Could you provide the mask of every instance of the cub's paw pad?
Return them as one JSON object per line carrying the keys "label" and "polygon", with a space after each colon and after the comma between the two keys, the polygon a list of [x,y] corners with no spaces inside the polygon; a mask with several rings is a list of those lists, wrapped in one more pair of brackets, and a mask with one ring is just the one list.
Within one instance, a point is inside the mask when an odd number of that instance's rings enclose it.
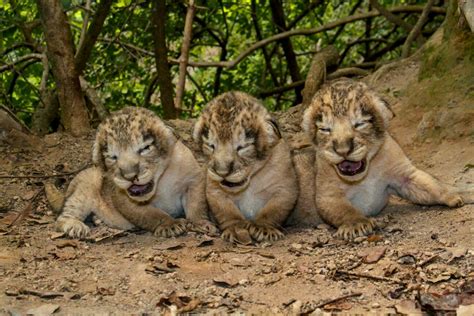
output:
{"label": "cub's paw pad", "polygon": [[83,239],[89,235],[90,231],[90,229],[86,224],[79,220],[70,218],[66,218],[68,219],[62,219],[58,220],[57,226],[58,230],[64,232],[68,237],[72,238]]}
{"label": "cub's paw pad", "polygon": [[375,220],[368,218],[360,218],[350,223],[346,223],[340,226],[337,231],[335,235],[338,239],[339,238],[346,240],[351,240],[357,237],[365,236],[372,232],[376,225]]}
{"label": "cub's paw pad", "polygon": [[164,237],[168,238],[171,237],[175,237],[183,234],[186,230],[186,221],[183,219],[176,219],[162,224],[157,227],[154,232],[154,235],[158,237]]}
{"label": "cub's paw pad", "polygon": [[252,239],[248,230],[248,229],[245,228],[241,226],[234,225],[229,227],[225,229],[224,230],[221,235],[221,238],[231,243],[236,243],[246,245],[248,245],[252,243]]}
{"label": "cub's paw pad", "polygon": [[264,241],[269,241],[271,242],[279,240],[283,238],[284,238],[284,234],[278,229],[270,225],[260,225],[256,224],[250,226],[249,231],[252,238],[259,242]]}

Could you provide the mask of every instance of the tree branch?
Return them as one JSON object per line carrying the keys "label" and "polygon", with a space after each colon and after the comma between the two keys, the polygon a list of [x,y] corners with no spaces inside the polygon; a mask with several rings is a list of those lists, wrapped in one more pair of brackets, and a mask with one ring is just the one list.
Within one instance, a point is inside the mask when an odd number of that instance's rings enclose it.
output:
{"label": "tree branch", "polygon": [[110,10],[113,0],[102,0],[100,2],[93,20],[92,21],[83,40],[81,46],[81,41],[75,56],[75,65],[78,75],[81,75],[84,69],[92,51],[94,45],[98,37],[103,26],[105,20]]}
{"label": "tree branch", "polygon": [[378,3],[378,0],[370,0],[370,3],[372,7],[373,7],[384,16],[391,22],[406,30],[408,32],[410,32],[413,27],[412,25],[404,21],[404,20],[393,14],[388,10],[384,8],[381,4]]}
{"label": "tree branch", "polygon": [[195,12],[194,0],[189,0],[187,12],[185,20],[185,25],[184,29],[183,42],[181,49],[181,54],[179,60],[179,75],[176,93],[175,104],[175,108],[181,109],[181,105],[184,93],[185,84],[186,78],[186,70],[189,58],[190,43],[192,36],[192,25]]}
{"label": "tree branch", "polygon": [[90,13],[91,7],[91,0],[86,0],[86,4],[85,6],[83,22],[79,40],[78,45],[79,48],[77,52],[76,53],[76,57],[79,50],[82,46],[83,47],[86,34],[89,22]]}
{"label": "tree branch", "polygon": [[0,73],[10,69],[13,69],[16,64],[32,59],[35,59],[42,60],[42,59],[44,55],[43,54],[31,53],[33,54],[28,54],[20,57],[16,59],[16,60],[10,63],[4,65],[0,67]]}
{"label": "tree branch", "polygon": [[401,57],[404,58],[408,57],[410,53],[410,48],[412,43],[420,34],[423,27],[427,21],[428,17],[429,14],[434,3],[434,0],[428,0],[417,22],[413,28],[410,32],[402,48],[402,52]]}

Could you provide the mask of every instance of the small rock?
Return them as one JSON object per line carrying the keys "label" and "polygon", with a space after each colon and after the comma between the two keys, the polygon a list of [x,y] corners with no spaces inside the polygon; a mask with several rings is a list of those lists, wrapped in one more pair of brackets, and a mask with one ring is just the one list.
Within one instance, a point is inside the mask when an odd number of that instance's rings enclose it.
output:
{"label": "small rock", "polygon": [[416,263],[416,259],[411,255],[404,255],[398,259],[398,263],[403,264],[414,264]]}
{"label": "small rock", "polygon": [[380,304],[376,302],[375,302],[371,304],[371,307],[374,308],[380,308]]}
{"label": "small rock", "polygon": [[60,306],[55,304],[45,304],[38,307],[30,309],[25,313],[28,315],[39,315],[43,316],[46,315],[50,315],[56,312],[60,309]]}
{"label": "small rock", "polygon": [[357,237],[353,239],[354,243],[362,243],[362,242],[367,240],[367,237],[365,236],[360,236],[362,237]]}

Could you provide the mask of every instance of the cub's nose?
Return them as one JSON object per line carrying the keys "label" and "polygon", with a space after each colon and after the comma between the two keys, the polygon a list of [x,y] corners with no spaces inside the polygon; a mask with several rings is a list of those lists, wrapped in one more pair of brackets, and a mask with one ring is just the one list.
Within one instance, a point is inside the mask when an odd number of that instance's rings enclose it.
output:
{"label": "cub's nose", "polygon": [[129,181],[132,181],[136,179],[138,175],[139,169],[138,164],[135,164],[135,165],[119,168],[121,176],[125,179]]}
{"label": "cub's nose", "polygon": [[225,177],[229,175],[233,172],[234,164],[234,162],[233,161],[227,162],[219,162],[215,161],[212,167],[215,173],[222,177]]}
{"label": "cub's nose", "polygon": [[344,157],[348,156],[349,155],[353,152],[354,148],[354,138],[349,138],[341,141],[335,140],[333,140],[333,150],[338,154]]}

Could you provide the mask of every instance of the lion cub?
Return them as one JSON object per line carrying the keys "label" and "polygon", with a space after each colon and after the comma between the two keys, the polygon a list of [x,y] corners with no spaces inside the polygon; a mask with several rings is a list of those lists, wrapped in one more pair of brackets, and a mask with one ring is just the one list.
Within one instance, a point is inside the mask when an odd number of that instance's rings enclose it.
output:
{"label": "lion cub", "polygon": [[153,232],[158,236],[169,237],[179,235],[185,232],[185,221],[178,218],[183,216],[203,228],[212,231],[213,225],[208,221],[205,197],[205,185],[203,172],[189,149],[185,147],[153,112],[142,108],[126,108],[108,117],[98,128],[93,149],[92,159],[94,166],[79,173],[69,185],[62,213],[57,220],[57,228],[73,238],[83,238],[89,234],[89,227],[82,222],[93,212],[108,225],[116,228],[128,230],[134,227],[139,227]]}
{"label": "lion cub", "polygon": [[288,216],[296,202],[298,192],[296,175],[292,163],[289,147],[281,135],[276,123],[261,103],[256,99],[242,92],[227,92],[212,100],[203,111],[194,128],[194,139],[208,159],[206,193],[208,204],[221,230],[223,239],[233,242],[239,242],[239,231],[246,230],[251,237],[258,241],[268,240],[272,242],[283,237],[280,227]]}
{"label": "lion cub", "polygon": [[316,191],[315,200],[319,213],[324,220],[338,228],[336,235],[348,239],[370,233],[375,225],[374,221],[366,217],[378,214],[385,206],[390,195],[394,194],[419,204],[440,204],[455,208],[474,201],[474,190],[463,191],[441,183],[433,177],[413,166],[400,147],[387,131],[388,122],[394,116],[386,103],[363,83],[344,79],[323,86],[315,95],[309,107],[305,110],[302,125],[303,129],[312,139],[316,147],[315,178]]}

